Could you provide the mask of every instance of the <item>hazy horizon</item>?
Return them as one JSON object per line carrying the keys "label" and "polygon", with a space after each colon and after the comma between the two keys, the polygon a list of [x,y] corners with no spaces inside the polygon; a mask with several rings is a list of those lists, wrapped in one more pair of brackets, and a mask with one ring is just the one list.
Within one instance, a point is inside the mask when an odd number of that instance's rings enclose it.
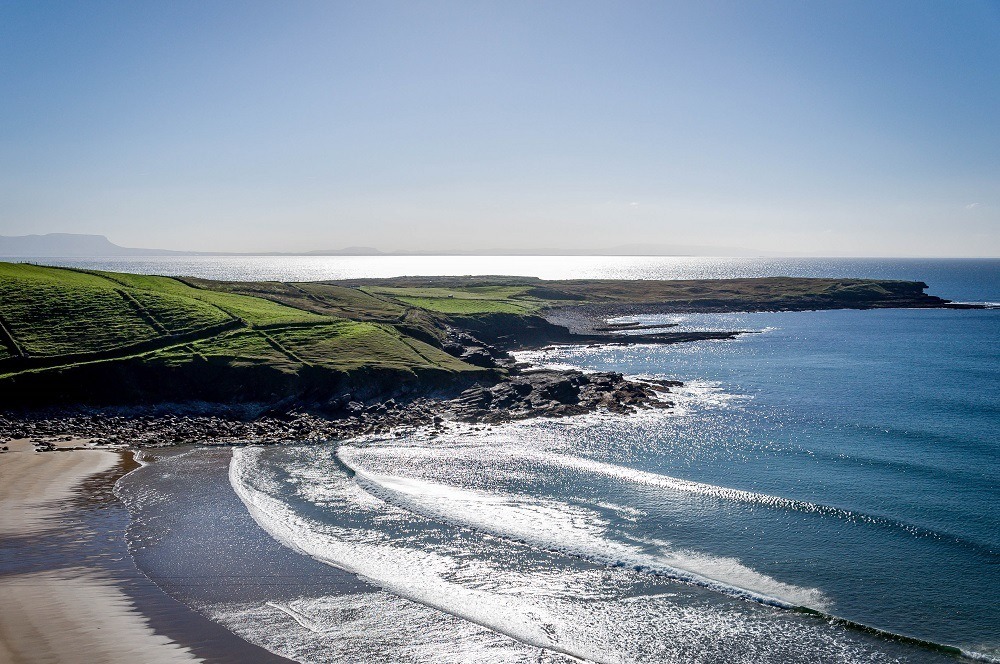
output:
{"label": "hazy horizon", "polygon": [[513,257],[631,257],[694,258],[835,259],[870,258],[903,259],[956,259],[983,260],[1000,259],[995,256],[862,256],[819,254],[799,254],[756,250],[740,247],[643,244],[630,244],[576,251],[553,247],[527,247],[519,249],[496,247],[473,250],[459,249],[435,250],[384,249],[380,247],[331,247],[293,251],[256,251],[238,252],[222,250],[203,251],[157,247],[125,247],[102,235],[84,234],[50,233],[19,236],[0,236],[0,261],[12,258],[126,257],[165,256],[255,256],[346,257]]}
{"label": "hazy horizon", "polygon": [[362,246],[389,252],[536,250],[591,253],[627,245],[721,247],[754,253],[808,256],[1000,257],[1000,4],[983,0],[960,3],[929,2],[509,3],[141,2],[68,3],[14,2],[0,6],[0,124],[0,235],[93,232],[126,247],[225,252],[304,252]]}

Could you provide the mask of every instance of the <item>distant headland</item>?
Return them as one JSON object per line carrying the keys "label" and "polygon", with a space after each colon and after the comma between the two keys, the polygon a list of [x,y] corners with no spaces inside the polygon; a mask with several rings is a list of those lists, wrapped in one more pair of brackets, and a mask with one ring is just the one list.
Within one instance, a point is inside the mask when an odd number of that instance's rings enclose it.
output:
{"label": "distant headland", "polygon": [[385,251],[371,246],[352,246],[336,249],[311,249],[299,251],[268,251],[244,252],[179,250],[127,247],[116,244],[105,235],[68,233],[50,233],[16,236],[0,236],[0,258],[68,258],[77,257],[104,258],[150,256],[369,256],[508,255],[558,256],[569,255],[645,256],[777,256],[782,254],[737,247],[651,244],[626,244],[583,251],[546,247],[523,249],[496,247],[484,250],[438,249]]}

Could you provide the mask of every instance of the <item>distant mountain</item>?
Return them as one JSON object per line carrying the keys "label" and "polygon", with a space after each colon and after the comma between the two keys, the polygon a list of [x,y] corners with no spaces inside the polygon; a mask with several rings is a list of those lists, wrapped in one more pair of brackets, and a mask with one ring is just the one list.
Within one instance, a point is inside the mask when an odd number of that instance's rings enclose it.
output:
{"label": "distant mountain", "polygon": [[0,258],[57,257],[117,257],[140,256],[193,255],[284,255],[335,256],[359,256],[384,255],[384,252],[372,247],[349,247],[341,249],[299,252],[205,252],[123,247],[111,242],[106,236],[89,234],[57,233],[16,236],[0,236]]}
{"label": "distant mountain", "polygon": [[102,257],[206,255],[222,256],[257,255],[284,256],[296,255],[315,256],[369,256],[484,255],[509,256],[574,255],[635,256],[774,256],[782,254],[735,247],[649,244],[631,244],[587,251],[546,248],[523,249],[497,248],[476,251],[462,250],[404,250],[385,252],[373,247],[357,246],[336,249],[295,252],[224,252],[180,251],[157,249],[121,247],[102,235],[59,233],[40,235],[0,236],[0,257],[7,258],[52,257]]}
{"label": "distant mountain", "polygon": [[760,256],[776,256],[782,254],[739,247],[721,246],[687,245],[637,244],[629,244],[612,247],[597,253],[614,256],[670,256],[735,257]]}
{"label": "distant mountain", "polygon": [[[304,252],[300,255],[321,256],[526,256],[573,256],[582,255],[605,256],[704,256],[719,257],[777,256],[782,254],[738,247],[682,245],[641,244],[638,243],[584,251],[576,249],[552,248],[523,248],[495,247],[479,250],[456,249],[442,250],[399,250],[386,252],[370,247],[353,247],[337,250],[322,250]],[[289,255],[286,253],[279,253],[275,255]]]}
{"label": "distant mountain", "polygon": [[305,252],[301,255],[318,256],[366,256],[385,255],[385,253],[375,248],[369,247],[346,247],[346,248],[335,250],[316,250]]}
{"label": "distant mountain", "polygon": [[190,253],[178,251],[122,247],[111,242],[107,237],[100,235],[61,233],[51,233],[42,235],[8,236],[0,236],[0,256],[5,257],[107,257],[130,256],[175,255]]}

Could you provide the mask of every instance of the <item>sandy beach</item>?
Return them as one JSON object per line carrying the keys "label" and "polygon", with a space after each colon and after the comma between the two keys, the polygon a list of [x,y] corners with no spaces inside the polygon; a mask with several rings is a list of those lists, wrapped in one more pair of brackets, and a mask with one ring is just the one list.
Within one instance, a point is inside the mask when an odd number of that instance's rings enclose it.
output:
{"label": "sandy beach", "polygon": [[[0,576],[0,663],[71,662],[79,663],[118,662],[172,663],[201,661],[186,648],[157,633],[113,579],[98,567],[92,566],[82,565]],[[17,440],[7,444],[11,451],[0,454],[0,541],[42,535],[60,528],[65,501],[72,498],[87,478],[115,467],[119,460],[117,453],[99,450],[70,450],[55,452],[35,452],[29,440]],[[75,446],[79,441],[69,441],[60,445]]]}

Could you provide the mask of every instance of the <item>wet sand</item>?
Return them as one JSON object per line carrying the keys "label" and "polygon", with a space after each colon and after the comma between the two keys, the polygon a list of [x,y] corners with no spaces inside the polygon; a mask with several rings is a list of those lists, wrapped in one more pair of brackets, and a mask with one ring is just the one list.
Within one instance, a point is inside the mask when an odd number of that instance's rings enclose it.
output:
{"label": "wet sand", "polygon": [[[155,632],[143,615],[136,610],[130,597],[101,568],[84,565],[0,576],[0,663],[62,662],[137,662],[164,663],[201,661],[188,649]],[[115,467],[120,459],[116,453],[98,450],[78,450],[54,452],[35,452],[29,441],[20,440],[7,444],[11,451],[0,454],[0,539],[10,539],[44,535],[62,528],[61,518],[67,510],[67,503],[87,478]],[[73,441],[61,445],[72,446],[79,443]]]}
{"label": "wet sand", "polygon": [[[36,453],[30,441],[16,440],[6,444],[10,450],[0,456],[0,536],[20,536],[39,533],[55,526],[53,522],[59,515],[58,503],[72,497],[73,491],[87,477],[110,469],[118,463],[117,453],[100,450],[77,450],[54,453]],[[84,441],[69,441],[58,444],[63,448],[79,445]]]}

